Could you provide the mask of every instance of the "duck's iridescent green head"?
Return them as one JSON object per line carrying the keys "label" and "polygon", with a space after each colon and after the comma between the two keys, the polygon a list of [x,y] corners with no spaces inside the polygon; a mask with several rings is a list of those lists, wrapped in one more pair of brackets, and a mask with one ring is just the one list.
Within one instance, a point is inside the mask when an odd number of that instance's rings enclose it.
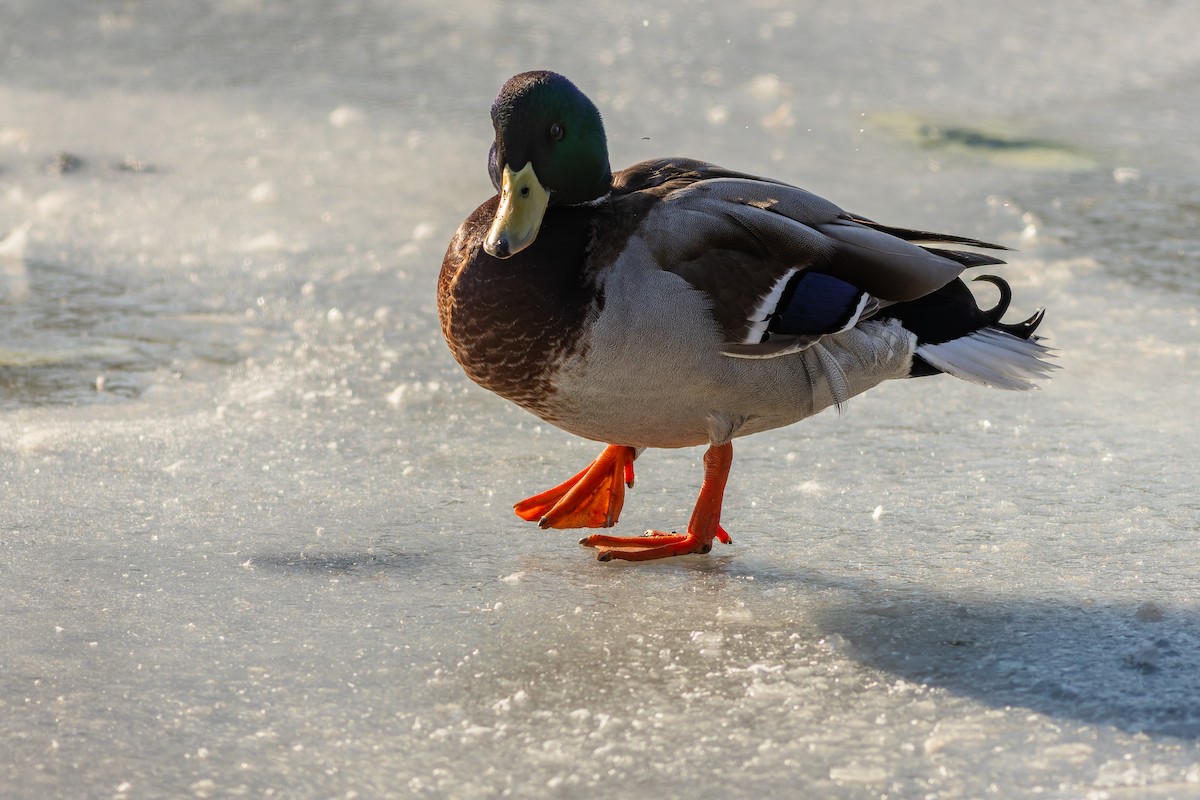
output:
{"label": "duck's iridescent green head", "polygon": [[508,258],[534,242],[547,206],[577,204],[603,197],[611,188],[611,173],[603,124],[596,106],[566,78],[550,71],[522,72],[505,83],[490,110],[496,135],[489,158],[489,174],[502,199],[483,248],[494,257]]}

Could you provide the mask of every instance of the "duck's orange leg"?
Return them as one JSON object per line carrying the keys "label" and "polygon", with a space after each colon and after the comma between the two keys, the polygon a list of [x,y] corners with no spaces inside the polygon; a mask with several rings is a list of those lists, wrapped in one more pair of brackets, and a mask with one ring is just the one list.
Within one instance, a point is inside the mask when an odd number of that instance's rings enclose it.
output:
{"label": "duck's orange leg", "polygon": [[586,546],[599,548],[598,560],[607,561],[614,559],[641,561],[695,553],[702,554],[710,552],[714,538],[728,544],[731,539],[720,524],[723,495],[732,461],[732,444],[710,446],[704,457],[705,473],[700,493],[685,534],[650,531],[639,537],[621,537],[598,534],[587,536],[579,542]]}
{"label": "duck's orange leg", "polygon": [[634,486],[633,462],[638,452],[632,447],[610,444],[587,468],[558,486],[519,502],[513,507],[518,516],[528,521],[537,521],[541,528],[611,527],[616,523],[623,506],[625,488]]}

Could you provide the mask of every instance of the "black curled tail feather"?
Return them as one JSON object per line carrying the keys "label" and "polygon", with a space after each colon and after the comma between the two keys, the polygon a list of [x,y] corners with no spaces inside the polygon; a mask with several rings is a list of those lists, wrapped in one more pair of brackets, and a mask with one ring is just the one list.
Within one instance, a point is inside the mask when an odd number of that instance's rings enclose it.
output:
{"label": "black curled tail feather", "polygon": [[886,307],[880,311],[879,317],[896,319],[918,339],[909,376],[916,377],[945,373],[970,381],[1000,388],[1021,389],[1034,388],[1036,379],[1043,377],[1055,367],[1046,361],[1050,354],[1049,349],[1040,344],[1034,333],[1044,317],[1044,310],[1040,310],[1024,322],[1004,324],[1001,320],[1012,299],[1011,287],[1000,276],[986,275],[976,278],[992,284],[1000,291],[1000,299],[994,307],[982,310],[964,281],[955,279],[938,290],[920,298]]}
{"label": "black curled tail feather", "polygon": [[996,286],[1000,293],[1000,298],[995,307],[983,313],[990,319],[990,326],[1023,339],[1031,339],[1044,318],[1045,309],[1038,309],[1030,318],[1018,323],[1002,323],[1001,320],[1008,309],[1012,298],[1012,290],[1006,280],[994,275],[980,275],[973,280],[986,282]]}

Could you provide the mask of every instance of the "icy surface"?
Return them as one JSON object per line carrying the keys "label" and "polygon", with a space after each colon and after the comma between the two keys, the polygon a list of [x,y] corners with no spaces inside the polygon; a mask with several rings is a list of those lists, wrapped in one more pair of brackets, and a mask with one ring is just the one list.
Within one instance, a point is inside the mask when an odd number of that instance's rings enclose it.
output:
{"label": "icy surface", "polygon": [[[896,3],[604,4],[603,10],[521,2],[0,0],[0,795],[7,797],[636,797],[1180,797],[1200,794],[1200,509],[1196,452],[1200,443],[1200,103],[1200,5],[1151,2],[900,4]],[[437,327],[433,287],[445,245],[461,220],[491,193],[485,170],[491,97],[510,73],[539,66],[572,75],[605,111],[614,164],[679,153],[796,182],[872,218],[1011,244],[1015,315],[1048,306],[1045,331],[1064,368],[1041,392],[1009,394],[942,378],[885,385],[835,413],[738,443],[725,520],[736,541],[710,555],[641,566],[596,563],[569,532],[542,532],[512,516],[510,504],[573,473],[598,452],[470,385],[447,353]],[[683,524],[700,480],[699,450],[646,453],[621,524],[625,531]]]}

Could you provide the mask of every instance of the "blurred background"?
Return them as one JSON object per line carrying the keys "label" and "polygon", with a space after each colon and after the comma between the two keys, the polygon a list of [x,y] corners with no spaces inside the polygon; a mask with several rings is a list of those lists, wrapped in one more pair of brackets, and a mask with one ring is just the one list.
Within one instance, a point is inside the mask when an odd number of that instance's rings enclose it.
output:
{"label": "blurred background", "polygon": [[[1173,797],[1200,790],[1200,568],[1195,453],[1200,440],[1200,139],[1200,7],[1163,0],[1078,3],[608,3],[597,9],[538,2],[241,0],[0,0],[0,669],[0,795],[19,797],[925,796]],[[512,515],[511,503],[570,476],[599,452],[471,385],[448,354],[438,329],[433,291],[444,248],[460,222],[493,192],[486,174],[491,99],[508,76],[533,67],[564,72],[601,107],[614,166],[679,154],[805,186],[854,212],[892,224],[981,237],[1009,245],[1014,319],[1048,307],[1044,328],[1063,368],[1040,392],[1009,395],[942,378],[890,384],[805,423],[741,441],[723,519],[736,545],[654,565],[597,564],[571,532],[542,532]],[[648,452],[625,508],[622,531],[683,525],[699,487],[699,450]]]}

